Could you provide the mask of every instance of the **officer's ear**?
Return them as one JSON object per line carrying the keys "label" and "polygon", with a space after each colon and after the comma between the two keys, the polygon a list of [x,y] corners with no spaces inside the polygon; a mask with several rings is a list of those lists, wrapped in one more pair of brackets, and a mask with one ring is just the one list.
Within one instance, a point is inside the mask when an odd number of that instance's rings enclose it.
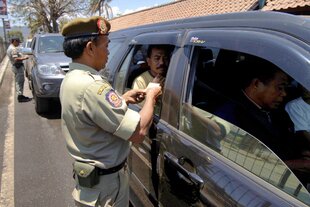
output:
{"label": "officer's ear", "polygon": [[88,41],[90,42],[87,42],[85,49],[87,54],[91,56],[93,56],[94,52],[94,43],[92,41]]}

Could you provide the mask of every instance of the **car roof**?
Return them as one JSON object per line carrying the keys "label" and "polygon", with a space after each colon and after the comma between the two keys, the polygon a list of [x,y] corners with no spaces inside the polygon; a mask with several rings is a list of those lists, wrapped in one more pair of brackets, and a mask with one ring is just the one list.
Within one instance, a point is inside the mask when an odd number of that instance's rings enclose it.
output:
{"label": "car roof", "polygon": [[200,28],[213,28],[234,27],[255,28],[266,29],[281,32],[295,37],[309,44],[310,42],[310,37],[309,33],[310,27],[310,20],[306,18],[290,14],[268,11],[249,11],[247,12],[241,12],[212,15],[200,17],[189,18],[145,25],[116,31],[111,33],[111,38],[116,37],[128,36],[132,35],[136,33],[141,33],[150,31],[173,30],[181,29]]}

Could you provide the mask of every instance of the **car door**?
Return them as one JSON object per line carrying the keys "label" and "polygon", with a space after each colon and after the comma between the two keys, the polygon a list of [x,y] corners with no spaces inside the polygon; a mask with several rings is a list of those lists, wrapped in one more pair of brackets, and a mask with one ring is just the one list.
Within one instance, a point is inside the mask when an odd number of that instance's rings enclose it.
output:
{"label": "car door", "polygon": [[[132,83],[135,77],[147,70],[146,59],[146,51],[149,45],[168,45],[171,50],[171,55],[170,62],[174,62],[174,50],[180,43],[182,34],[177,31],[159,32],[146,33],[135,36],[131,39],[124,57],[122,57],[122,62],[118,69],[114,74],[113,86],[121,94],[131,89]],[[157,185],[158,183],[156,171],[156,163],[157,143],[155,138],[156,128],[156,121],[159,117],[161,105],[157,104],[155,107],[155,112],[154,123],[142,144],[133,144],[131,148],[131,153],[129,159],[129,166],[131,174],[131,181],[135,183],[143,194],[138,195],[142,201],[144,199],[152,201],[156,206]],[[139,111],[143,105],[137,104],[135,105],[130,105],[129,107],[134,110]]]}
{"label": "car door", "polygon": [[176,52],[179,56],[179,62],[169,69],[166,82],[160,119],[157,124],[156,139],[160,144],[157,162],[157,166],[159,177],[159,206],[310,206],[310,194],[302,183],[285,163],[267,146],[256,137],[243,129],[213,114],[214,109],[226,97],[234,98],[234,90],[240,77],[235,70],[234,63],[249,57],[266,60],[276,65],[297,82],[301,84],[309,90],[310,71],[309,56],[310,47],[307,42],[288,35],[273,31],[248,29],[225,29],[199,30],[189,31],[186,36],[185,45]]}

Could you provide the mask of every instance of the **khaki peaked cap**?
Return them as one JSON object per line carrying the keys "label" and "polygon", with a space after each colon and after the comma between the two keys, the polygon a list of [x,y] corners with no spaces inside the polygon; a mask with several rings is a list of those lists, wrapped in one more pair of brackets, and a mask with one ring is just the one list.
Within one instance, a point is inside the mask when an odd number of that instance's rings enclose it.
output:
{"label": "khaki peaked cap", "polygon": [[100,35],[107,35],[111,27],[110,23],[105,19],[103,17],[97,16],[93,16],[95,17],[85,18],[77,18],[71,21],[64,25],[64,26],[61,33],[67,39],[71,39],[75,38],[91,36]]}

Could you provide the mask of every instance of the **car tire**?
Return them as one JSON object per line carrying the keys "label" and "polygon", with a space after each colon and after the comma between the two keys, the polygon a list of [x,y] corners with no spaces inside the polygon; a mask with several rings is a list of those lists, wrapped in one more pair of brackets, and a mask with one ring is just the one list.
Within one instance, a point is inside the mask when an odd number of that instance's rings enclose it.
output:
{"label": "car tire", "polygon": [[42,98],[38,97],[34,94],[35,105],[35,109],[38,114],[41,114],[47,112],[49,107],[49,100],[46,98]]}

